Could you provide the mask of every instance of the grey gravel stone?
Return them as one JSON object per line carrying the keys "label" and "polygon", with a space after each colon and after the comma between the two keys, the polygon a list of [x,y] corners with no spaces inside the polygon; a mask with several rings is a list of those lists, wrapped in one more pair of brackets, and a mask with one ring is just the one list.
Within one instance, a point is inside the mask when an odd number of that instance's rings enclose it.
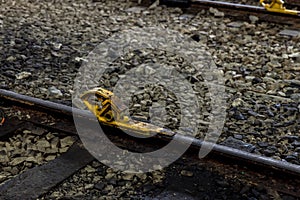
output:
{"label": "grey gravel stone", "polygon": [[224,17],[224,13],[219,11],[220,10],[210,7],[209,10],[209,12],[215,16],[216,17]]}
{"label": "grey gravel stone", "polygon": [[105,187],[105,184],[103,183],[97,183],[97,185],[96,183],[94,187],[98,190],[102,191]]}
{"label": "grey gravel stone", "polygon": [[37,140],[36,147],[37,145],[37,150],[42,151],[40,152],[45,152],[46,148],[49,148],[50,147],[50,143],[46,140],[39,140],[38,142]]}
{"label": "grey gravel stone", "polygon": [[32,74],[29,72],[21,72],[17,74],[16,77],[17,80],[25,79],[31,76]]}
{"label": "grey gravel stone", "polygon": [[291,96],[291,100],[292,99],[296,102],[300,103],[300,93],[293,93],[295,94],[291,94],[290,98]]}
{"label": "grey gravel stone", "polygon": [[54,86],[51,86],[48,90],[48,94],[51,98],[52,97],[58,98],[63,96],[62,92]]}
{"label": "grey gravel stone", "polygon": [[281,35],[295,37],[300,35],[300,31],[296,30],[292,30],[286,29],[279,32],[280,36]]}
{"label": "grey gravel stone", "polygon": [[60,146],[63,148],[71,146],[75,141],[75,140],[72,136],[68,136],[60,140]]}
{"label": "grey gravel stone", "polygon": [[252,23],[254,24],[255,23],[260,19],[256,16],[252,15],[251,16],[250,14],[249,19],[251,22]]}
{"label": "grey gravel stone", "polygon": [[132,7],[125,10],[127,12],[140,13],[146,9],[146,7]]}
{"label": "grey gravel stone", "polygon": [[244,24],[244,22],[240,21],[235,21],[237,22],[231,22],[226,25],[229,27],[239,28],[242,27]]}
{"label": "grey gravel stone", "polygon": [[183,170],[180,172],[182,176],[186,176],[189,177],[193,176],[193,172],[185,170]]}

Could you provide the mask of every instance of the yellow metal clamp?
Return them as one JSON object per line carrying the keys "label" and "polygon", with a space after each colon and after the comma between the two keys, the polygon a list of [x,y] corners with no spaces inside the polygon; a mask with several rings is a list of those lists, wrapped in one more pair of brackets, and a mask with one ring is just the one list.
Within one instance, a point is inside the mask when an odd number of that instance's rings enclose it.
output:
{"label": "yellow metal clamp", "polygon": [[260,4],[265,7],[265,9],[271,12],[275,12],[294,15],[299,15],[300,13],[299,11],[286,9],[284,6],[284,1],[282,0],[271,0],[273,1],[269,4],[263,3],[266,1],[264,0],[260,0]]}
{"label": "yellow metal clamp", "polygon": [[128,109],[118,97],[116,96],[112,92],[105,89],[99,87],[88,91],[81,95],[81,98],[89,110],[97,117],[98,121],[104,125],[115,127],[123,130],[127,130],[134,133],[141,135],[147,136],[151,136],[156,134],[160,134],[171,137],[175,135],[175,133],[168,129],[162,128],[152,124],[132,119],[130,116],[127,116],[125,111]]}

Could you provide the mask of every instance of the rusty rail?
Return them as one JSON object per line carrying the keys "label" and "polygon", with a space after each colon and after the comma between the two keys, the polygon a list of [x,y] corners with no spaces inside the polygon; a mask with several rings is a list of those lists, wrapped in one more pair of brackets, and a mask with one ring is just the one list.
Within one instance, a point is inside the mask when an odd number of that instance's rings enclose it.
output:
{"label": "rusty rail", "polygon": [[[210,155],[215,155],[219,157],[223,157],[224,160],[229,159],[233,160],[238,161],[249,166],[251,165],[256,168],[263,168],[267,171],[271,171],[279,173],[288,174],[295,176],[300,177],[300,166],[298,165],[285,162],[256,154],[250,153],[244,151],[221,145],[215,144],[212,151]],[[74,115],[81,117],[87,120],[95,120],[95,118],[89,111],[85,111],[60,104],[19,94],[6,90],[0,89],[0,100],[8,102],[15,105],[24,106],[33,109],[41,110],[55,114],[59,114],[63,119],[65,115],[69,117]],[[203,141],[190,137],[176,134],[175,138],[183,143],[189,143],[192,141],[191,149],[195,150],[199,150],[203,144]],[[173,138],[162,136],[164,135],[159,135],[154,139],[163,140],[169,142]],[[124,135],[118,136],[123,137]]]}

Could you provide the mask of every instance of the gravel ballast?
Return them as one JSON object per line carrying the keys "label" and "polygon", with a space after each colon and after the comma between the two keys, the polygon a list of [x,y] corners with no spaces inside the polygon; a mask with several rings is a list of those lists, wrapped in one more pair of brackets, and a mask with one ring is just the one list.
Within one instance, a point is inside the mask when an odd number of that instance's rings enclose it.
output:
{"label": "gravel ballast", "polygon": [[[285,25],[262,22],[252,17],[247,21],[224,17],[213,10],[204,10],[195,15],[184,13],[180,8],[169,8],[164,6],[142,7],[134,3],[123,0],[110,1],[106,0],[94,1],[90,0],[62,1],[57,2],[47,1],[42,2],[23,0],[0,2],[0,88],[12,90],[19,93],[71,105],[72,96],[75,91],[73,85],[79,69],[86,60],[86,56],[99,44],[113,35],[121,34],[123,30],[135,28],[157,27],[177,31],[202,47],[210,54],[216,65],[217,69],[223,73],[225,78],[224,82],[227,100],[225,125],[218,142],[231,146],[238,143],[250,146],[247,151],[290,162],[296,164],[300,164],[299,108],[300,84],[300,38],[299,31]],[[115,70],[105,72],[102,78],[96,81],[96,85],[109,89],[113,87],[127,70],[144,63],[159,62],[168,65],[173,65],[179,73],[188,72],[192,75],[187,78],[196,92],[201,110],[200,115],[192,116],[199,124],[196,138],[203,138],[208,128],[210,117],[211,106],[209,93],[200,75],[196,76],[192,66],[182,60],[181,55],[173,55],[168,51],[153,49],[139,52],[134,51],[114,62]],[[133,96],[130,106],[130,114],[147,120],[153,115],[149,114],[150,107],[157,100],[159,105],[164,105],[163,100],[168,104],[168,111],[165,119],[154,117],[153,122],[159,125],[163,120],[165,127],[175,130],[179,125],[181,112],[178,101],[172,93],[164,93],[162,87],[149,85],[143,86]],[[11,148],[18,149],[19,140],[17,136],[9,141]],[[22,160],[9,160],[1,155],[6,163],[12,162],[23,163]],[[43,137],[32,138],[39,143],[44,142]],[[0,147],[4,147],[7,143],[0,143]],[[9,177],[10,173],[2,176]],[[22,132],[22,138],[26,138]],[[43,157],[43,160],[51,158]]]}

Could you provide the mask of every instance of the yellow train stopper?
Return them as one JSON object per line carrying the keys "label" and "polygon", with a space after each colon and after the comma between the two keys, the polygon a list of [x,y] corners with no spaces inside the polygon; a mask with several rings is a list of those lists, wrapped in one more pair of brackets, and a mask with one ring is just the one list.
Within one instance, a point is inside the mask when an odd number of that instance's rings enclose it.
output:
{"label": "yellow train stopper", "polygon": [[260,0],[260,4],[265,7],[265,9],[271,12],[275,12],[280,13],[294,15],[300,15],[300,12],[299,11],[286,9],[284,6],[284,1],[282,0],[271,0],[273,1],[269,4],[264,3],[265,0]]}

